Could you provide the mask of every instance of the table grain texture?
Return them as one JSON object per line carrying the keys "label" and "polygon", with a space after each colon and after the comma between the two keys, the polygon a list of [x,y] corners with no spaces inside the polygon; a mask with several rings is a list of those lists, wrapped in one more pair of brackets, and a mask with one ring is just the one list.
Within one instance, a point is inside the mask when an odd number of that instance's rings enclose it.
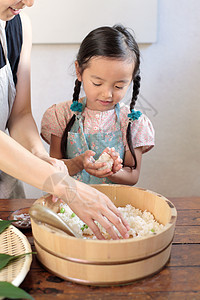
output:
{"label": "table grain texture", "polygon": [[[106,287],[85,286],[66,281],[46,271],[40,264],[34,254],[31,268],[20,287],[32,295],[37,300],[50,299],[90,299],[107,300],[105,299],[120,300],[139,299],[143,300],[152,299],[158,300],[165,299],[170,299],[174,300],[178,299],[185,300],[200,299],[200,197],[191,197],[183,198],[168,198],[175,206],[178,213],[170,260],[164,268],[158,273],[153,276],[137,281],[127,285]],[[0,219],[7,219],[10,213],[20,208],[26,207],[30,207],[36,199],[0,199]],[[27,237],[32,247],[32,250],[35,251],[32,234],[31,230],[21,230]]]}

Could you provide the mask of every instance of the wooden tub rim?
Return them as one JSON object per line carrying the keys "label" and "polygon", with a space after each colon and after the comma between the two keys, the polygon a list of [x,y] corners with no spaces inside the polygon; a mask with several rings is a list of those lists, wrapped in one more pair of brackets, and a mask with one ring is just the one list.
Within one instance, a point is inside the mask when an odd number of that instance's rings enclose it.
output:
{"label": "wooden tub rim", "polygon": [[[171,217],[169,221],[165,226],[164,224],[164,229],[157,233],[150,235],[151,236],[135,237],[126,239],[112,240],[107,240],[89,239],[85,238],[81,239],[71,236],[61,230],[52,227],[46,224],[42,223],[40,224],[34,221],[38,226],[45,226],[45,229],[51,233],[52,231],[57,233],[63,237],[69,239],[81,241],[83,243],[92,243],[99,244],[97,243],[105,244],[110,243],[116,245],[114,244],[129,243],[135,243],[139,241],[154,239],[155,237],[160,235],[169,230],[173,227],[175,227],[175,225],[177,217],[177,212],[176,208],[172,202],[168,199],[162,195],[156,192],[146,189],[140,187],[128,186],[128,187],[132,189],[141,190],[154,195],[164,200],[168,205],[170,209],[171,213]],[[38,199],[34,202],[34,204],[39,202],[42,200],[41,199],[50,197],[50,194],[46,194],[46,195]],[[108,184],[101,184],[102,187],[110,187],[110,185]],[[123,185],[114,185],[119,188],[122,187],[126,187]],[[95,185],[90,185],[93,186],[97,186]]]}

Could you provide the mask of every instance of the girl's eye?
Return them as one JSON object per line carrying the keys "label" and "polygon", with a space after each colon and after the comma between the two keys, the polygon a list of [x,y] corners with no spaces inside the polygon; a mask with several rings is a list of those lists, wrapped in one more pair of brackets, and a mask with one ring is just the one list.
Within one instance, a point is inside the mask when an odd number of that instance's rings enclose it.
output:
{"label": "girl's eye", "polygon": [[117,89],[123,89],[125,87],[122,87],[116,86]]}
{"label": "girl's eye", "polygon": [[98,84],[93,82],[93,85],[96,86],[100,86],[102,84]]}

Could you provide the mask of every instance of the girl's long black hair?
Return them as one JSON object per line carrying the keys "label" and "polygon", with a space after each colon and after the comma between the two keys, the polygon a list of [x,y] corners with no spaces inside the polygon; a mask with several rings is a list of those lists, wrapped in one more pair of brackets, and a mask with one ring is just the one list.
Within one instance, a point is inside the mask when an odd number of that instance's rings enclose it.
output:
{"label": "girl's long black hair", "polygon": [[[130,106],[130,112],[134,107],[139,93],[140,87],[140,53],[138,45],[135,40],[133,36],[124,26],[120,25],[115,25],[112,27],[105,26],[96,29],[90,32],[81,43],[77,57],[77,61],[82,74],[87,67],[91,58],[99,56],[112,58],[122,60],[127,60],[134,61],[135,65],[133,72],[132,78],[133,84],[133,89],[131,101]],[[75,121],[75,113],[68,123],[62,137],[61,144],[61,150],[63,158],[68,158],[66,157],[67,149],[67,141],[68,133],[73,125]],[[135,161],[135,165],[133,167],[135,170],[137,167],[137,162],[135,152],[132,144],[131,133],[131,122],[129,121],[126,134],[127,142],[132,155]],[[81,87],[81,82],[76,79],[75,84],[73,96],[73,101],[78,101]]]}

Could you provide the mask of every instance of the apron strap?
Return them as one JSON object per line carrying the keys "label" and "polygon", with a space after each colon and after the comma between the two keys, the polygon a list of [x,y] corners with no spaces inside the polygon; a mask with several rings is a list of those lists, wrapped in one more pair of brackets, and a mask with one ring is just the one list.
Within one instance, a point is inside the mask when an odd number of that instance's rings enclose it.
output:
{"label": "apron strap", "polygon": [[16,94],[16,90],[15,85],[13,79],[12,71],[10,65],[8,58],[7,47],[6,33],[5,30],[6,22],[1,20],[0,21],[0,39],[4,53],[4,54],[6,61],[6,66],[5,66],[8,80],[8,97],[9,109],[9,113],[11,113],[12,108]]}
{"label": "apron strap", "polygon": [[0,20],[0,39],[1,43],[4,53],[6,61],[7,63],[7,47],[6,36],[5,31],[6,21]]}
{"label": "apron strap", "polygon": [[115,110],[117,118],[117,122],[116,123],[119,131],[121,129],[120,118],[120,106],[118,102],[115,106]]}

